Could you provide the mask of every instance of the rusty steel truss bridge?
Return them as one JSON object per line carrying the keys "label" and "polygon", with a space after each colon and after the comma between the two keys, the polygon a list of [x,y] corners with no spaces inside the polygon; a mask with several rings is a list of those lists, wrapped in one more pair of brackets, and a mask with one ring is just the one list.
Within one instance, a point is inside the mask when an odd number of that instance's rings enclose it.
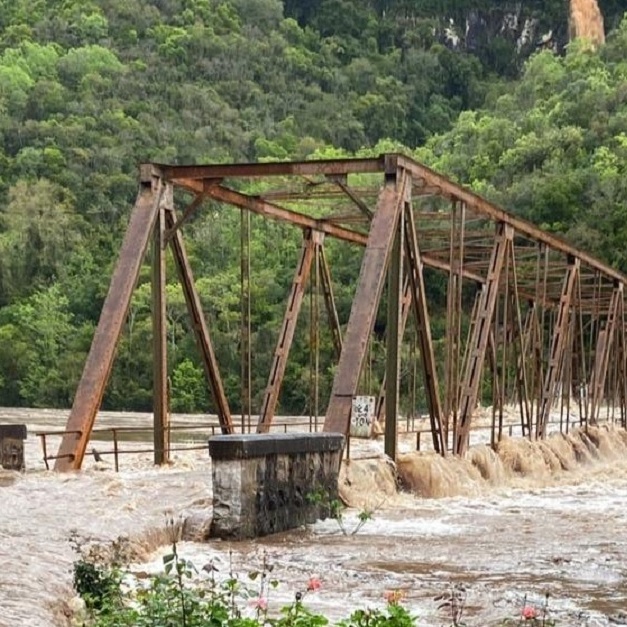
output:
{"label": "rusty steel truss bridge", "polygon": [[[502,421],[505,404],[518,406],[522,434],[532,439],[545,438],[553,407],[558,402],[577,414],[582,425],[596,422],[602,405],[616,408],[621,425],[626,425],[627,378],[624,275],[557,237],[509,213],[414,160],[394,153],[373,158],[274,163],[177,166],[146,164],[140,167],[140,188],[55,463],[56,470],[80,469],[101,402],[142,263],[152,243],[153,395],[155,463],[163,463],[168,458],[168,407],[166,345],[166,248],[171,248],[207,380],[223,433],[233,432],[234,424],[183,239],[184,224],[209,200],[291,225],[302,231],[302,245],[259,414],[257,433],[267,432],[272,423],[301,306],[313,266],[328,314],[337,363],[323,430],[348,434],[352,401],[367,359],[369,342],[384,289],[387,285],[385,380],[377,405],[378,417],[385,420],[385,452],[396,459],[401,345],[407,322],[413,321],[434,450],[442,455],[466,453],[483,378],[489,375],[493,392],[493,421]],[[361,267],[347,325],[338,320],[324,242],[330,237],[363,249]],[[446,331],[444,367],[437,365],[424,269],[442,273],[446,284]],[[181,212],[174,205],[175,188],[191,197]],[[242,192],[253,178],[263,192],[252,195]],[[242,359],[242,386],[246,385],[246,359]]]}

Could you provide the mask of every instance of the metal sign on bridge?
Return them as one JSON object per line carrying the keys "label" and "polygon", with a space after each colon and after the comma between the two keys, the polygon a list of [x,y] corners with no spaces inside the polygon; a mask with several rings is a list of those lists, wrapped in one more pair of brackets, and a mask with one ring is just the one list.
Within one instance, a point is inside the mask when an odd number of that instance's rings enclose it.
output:
{"label": "metal sign on bridge", "polygon": [[[165,249],[172,250],[205,372],[224,434],[235,429],[207,325],[184,246],[184,225],[207,199],[293,225],[303,232],[303,241],[259,416],[257,432],[266,432],[272,423],[301,305],[312,269],[319,278],[338,361],[324,425],[324,431],[349,434],[352,405],[367,358],[369,341],[386,283],[387,305],[385,384],[375,408],[379,419],[385,419],[385,451],[396,458],[401,345],[406,324],[413,318],[434,449],[441,454],[465,454],[484,375],[489,373],[493,394],[493,442],[498,436],[505,403],[518,404],[522,433],[529,438],[545,438],[551,409],[555,402],[565,404],[567,420],[574,411],[582,423],[596,420],[602,403],[619,408],[621,424],[626,424],[625,276],[568,243],[507,212],[410,158],[388,153],[377,158],[275,163],[190,166],[143,165],[137,198],[56,461],[58,471],[80,468],[106,385],[144,255],[152,241],[155,463],[167,460],[167,381],[165,293]],[[325,238],[334,238],[365,249],[348,322],[341,326],[335,307],[329,265],[325,256]],[[425,287],[424,268],[443,273],[447,286],[445,360],[443,370],[436,367],[430,308]],[[185,190],[192,198],[180,212],[173,204],[173,188]],[[241,191],[250,179],[263,179],[263,194],[249,195]],[[242,356],[243,372],[251,359]],[[313,204],[316,212],[302,209]]]}

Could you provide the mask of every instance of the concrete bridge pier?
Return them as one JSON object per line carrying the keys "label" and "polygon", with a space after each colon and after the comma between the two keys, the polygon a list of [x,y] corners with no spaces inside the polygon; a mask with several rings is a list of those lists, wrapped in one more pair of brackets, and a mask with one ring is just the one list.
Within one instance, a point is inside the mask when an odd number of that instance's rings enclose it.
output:
{"label": "concrete bridge pier", "polygon": [[213,517],[210,536],[228,539],[243,539],[266,535],[298,527],[329,516],[329,504],[338,497],[338,478],[344,439],[342,435],[331,433],[299,433],[292,434],[221,435],[209,439],[209,450],[212,460],[213,502]]}

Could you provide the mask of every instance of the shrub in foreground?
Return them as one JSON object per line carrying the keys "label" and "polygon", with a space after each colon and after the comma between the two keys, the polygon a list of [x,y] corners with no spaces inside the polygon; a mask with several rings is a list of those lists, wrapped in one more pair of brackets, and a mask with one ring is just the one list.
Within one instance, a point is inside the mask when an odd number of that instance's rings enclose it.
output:
{"label": "shrub in foreground", "polygon": [[[279,582],[271,577],[273,568],[265,559],[260,569],[241,578],[229,568],[228,576],[218,581],[215,566],[210,562],[201,569],[206,575],[202,578],[193,563],[179,555],[176,542],[172,540],[172,551],[163,557],[163,572],[140,579],[132,576],[122,566],[123,545],[114,543],[108,555],[81,551],[82,555],[74,564],[73,581],[76,592],[84,600],[84,611],[78,623],[84,627],[317,627],[331,624],[328,618],[309,609],[305,603],[307,595],[321,589],[322,581],[312,576],[303,590],[296,593],[293,602],[272,613],[269,601]],[[385,592],[386,606],[382,609],[358,609],[335,625],[339,627],[411,627],[418,624],[417,619],[402,604],[404,593],[398,589]],[[466,594],[464,586],[457,583],[435,598],[438,608],[450,627],[467,627],[464,616]],[[557,623],[548,617],[548,595],[541,609],[528,605],[526,598],[517,617],[496,622],[501,627],[518,625],[552,627]]]}

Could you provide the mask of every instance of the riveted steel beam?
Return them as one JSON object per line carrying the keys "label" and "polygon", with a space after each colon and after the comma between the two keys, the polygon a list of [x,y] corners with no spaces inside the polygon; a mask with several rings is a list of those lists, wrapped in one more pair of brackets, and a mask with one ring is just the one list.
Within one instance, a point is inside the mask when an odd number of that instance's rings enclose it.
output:
{"label": "riveted steel beam", "polygon": [[539,405],[536,426],[536,437],[545,438],[547,424],[549,420],[551,407],[555,398],[561,377],[564,360],[565,350],[569,324],[571,303],[573,298],[574,287],[579,269],[579,260],[571,258],[563,283],[562,293],[556,319],[553,328],[553,335],[551,341],[550,351],[541,400]]}
{"label": "riveted steel beam", "polygon": [[324,425],[324,431],[348,434],[352,399],[356,392],[367,350],[368,338],[373,327],[383,288],[401,211],[404,203],[406,187],[409,183],[407,175],[402,170],[398,177],[388,176],[380,192],[374,217],[372,221],[351,311],[344,339],[342,352],[335,376]]}
{"label": "riveted steel beam", "polygon": [[465,219],[465,204],[453,202],[451,206],[451,215],[449,237],[449,267],[447,291],[446,337],[445,344],[446,351],[444,412],[442,428],[443,432],[444,449],[448,451],[449,443],[449,433],[453,432],[453,425],[457,423],[459,404],[459,391],[460,369],[462,346],[461,332],[462,312],[462,283],[464,264]]}
{"label": "riveted steel beam", "polygon": [[166,225],[173,235],[170,242],[177,270],[190,317],[193,330],[208,384],[211,390],[222,432],[226,434],[233,433],[233,426],[230,409],[228,404],[213,347],[204,315],[199,295],[195,285],[193,275],[183,240],[181,231],[175,228],[176,223],[174,211],[166,212]]}
{"label": "riveted steel beam", "polygon": [[596,345],[594,366],[591,375],[590,391],[591,405],[589,419],[594,422],[599,419],[599,410],[603,400],[610,357],[614,344],[616,329],[620,313],[620,306],[624,298],[623,289],[623,284],[618,284],[613,290],[611,302],[608,309],[605,324],[598,332]]}
{"label": "riveted steel beam", "polygon": [[444,439],[442,424],[442,408],[440,399],[437,369],[428,310],[426,289],[423,271],[423,263],[421,257],[411,204],[409,202],[406,206],[405,217],[406,253],[410,288],[415,316],[429,413],[434,450],[441,455],[446,455],[446,443]]}
{"label": "riveted steel beam", "polygon": [[297,162],[254,163],[177,166],[154,164],[166,179],[174,181],[185,179],[248,178],[282,176],[338,175],[356,173],[376,173],[385,171],[387,157],[396,155],[383,155],[377,158],[321,160]]}
{"label": "riveted steel beam", "polygon": [[396,226],[393,244],[390,256],[388,275],[387,307],[386,350],[385,392],[385,407],[386,417],[384,435],[384,453],[395,462],[397,458],[398,435],[397,428],[399,403],[400,379],[401,345],[403,332],[401,318],[402,314],[401,309],[403,274],[404,222],[404,212],[400,211],[399,222]]}
{"label": "riveted steel beam", "polygon": [[454,452],[461,455],[467,451],[470,427],[477,400],[482,371],[498,293],[500,277],[508,245],[507,240],[511,240],[513,236],[513,228],[503,223],[499,223],[495,237],[495,242],[491,257],[487,280],[483,287],[476,311],[464,376],[461,383],[459,424],[454,443]]}
{"label": "riveted steel beam", "polygon": [[491,219],[508,225],[518,234],[543,243],[558,252],[577,258],[580,262],[600,271],[606,276],[619,281],[624,281],[625,277],[621,273],[581,250],[569,244],[564,240],[543,230],[529,222],[507,212],[466,188],[460,187],[450,180],[424,165],[404,156],[398,156],[398,165],[407,169],[417,182],[421,181],[428,185],[438,187],[441,191],[441,195],[464,202],[468,208]]}
{"label": "riveted steel beam", "polygon": [[[408,273],[405,271],[403,289],[401,301],[401,322],[400,331],[401,337],[403,337],[409,315],[412,305],[412,297]],[[375,410],[376,420],[382,424],[385,420],[386,414],[385,391],[387,387],[387,375],[384,371],[383,379],[381,383],[379,395],[377,398]]]}
{"label": "riveted steel beam", "polygon": [[172,189],[170,185],[163,196],[168,196],[168,209],[161,206],[155,223],[152,247],[152,326],[153,360],[153,425],[154,463],[160,465],[167,463],[169,456],[169,405],[168,398],[166,297],[165,290],[166,282],[165,227],[166,221],[165,212],[173,210],[172,201]]}
{"label": "riveted steel beam", "polygon": [[316,247],[322,243],[323,234],[307,230],[304,234],[302,250],[293,280],[288,302],[274,354],[269,377],[262,404],[257,429],[257,433],[267,433],[271,425],[277,403],[298,318],[311,268],[316,252]]}
{"label": "riveted steel beam", "polygon": [[71,411],[55,462],[55,470],[63,471],[80,469],[84,458],[85,452],[110,374],[117,346],[125,321],[140,268],[150,240],[157,217],[164,188],[162,180],[157,177],[147,177],[142,183],[130,219],[117,262],[81,378],[76,391]]}
{"label": "riveted steel beam", "polygon": [[[203,194],[215,200],[247,210],[270,219],[287,222],[302,229],[310,229],[319,231],[330,237],[365,247],[368,241],[368,235],[339,225],[322,218],[318,219],[280,206],[257,197],[244,194],[220,185],[203,185],[202,181],[187,181],[184,186],[191,191]],[[426,266],[445,271],[449,271],[450,267],[448,263],[424,252],[421,258]],[[484,282],[484,277],[480,274],[464,269],[462,273],[463,277],[469,280],[477,282]]]}

